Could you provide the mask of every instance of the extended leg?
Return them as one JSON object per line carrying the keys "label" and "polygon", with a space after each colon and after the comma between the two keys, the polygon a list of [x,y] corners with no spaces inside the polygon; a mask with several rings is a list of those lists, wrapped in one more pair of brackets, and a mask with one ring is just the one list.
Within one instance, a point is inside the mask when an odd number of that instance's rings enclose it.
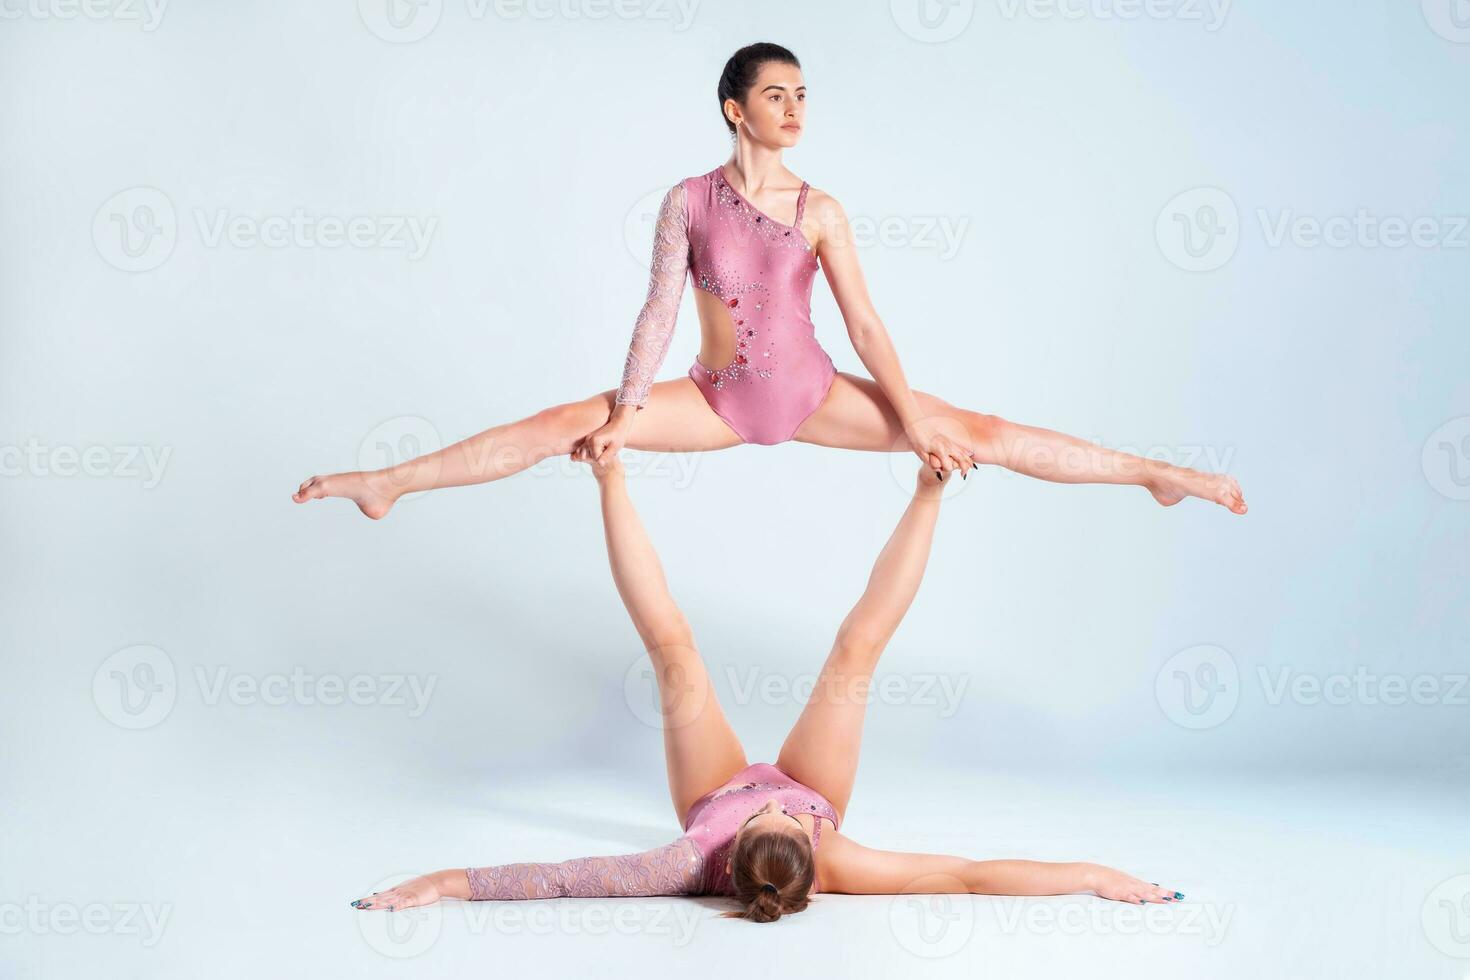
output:
{"label": "extended leg", "polygon": [[927,465],[919,471],[914,496],[875,564],[863,595],[844,620],[808,701],[781,749],[776,766],[824,795],[842,817],[851,793],[856,770],[871,675],[883,650],[916,596],[929,555],[942,496],[942,486]]}
{"label": "extended leg", "polygon": [[615,458],[605,465],[591,464],[598,478],[608,555],[615,584],[648,653],[660,694],[669,787],[681,826],[691,803],[729,779],[747,765],[745,754],[718,701],[688,623],[669,592],[658,556],[630,499],[620,463]]}
{"label": "extended leg", "polygon": [[[1159,503],[1169,506],[1190,495],[1210,500],[1242,515],[1247,509],[1237,481],[1227,475],[1207,473],[1105,448],[1060,432],[1016,423],[998,416],[959,408],[931,394],[914,392],[926,416],[939,420],[946,432],[973,450],[980,462],[1000,466],[1028,476],[1059,483],[1100,483],[1135,485],[1147,488]],[[840,372],[826,400],[796,433],[796,440],[832,447],[883,452],[911,450],[891,405],[875,381]]]}
{"label": "extended leg", "polygon": [[[292,498],[298,503],[325,497],[345,497],[353,500],[365,515],[376,520],[386,515],[398,498],[409,492],[485,483],[518,473],[549,457],[568,454],[579,440],[607,420],[613,406],[615,391],[607,391],[589,398],[551,407],[518,421],[496,426],[444,448],[384,469],[314,476],[303,482]],[[741,441],[709,407],[692,380],[686,377],[654,385],[631,431],[627,448],[667,452],[694,452],[728,448]]]}

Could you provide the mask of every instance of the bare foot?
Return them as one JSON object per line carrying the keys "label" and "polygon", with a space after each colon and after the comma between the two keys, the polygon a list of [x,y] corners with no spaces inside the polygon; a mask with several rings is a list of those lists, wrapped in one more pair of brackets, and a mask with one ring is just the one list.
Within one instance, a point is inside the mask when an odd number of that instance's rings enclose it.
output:
{"label": "bare foot", "polygon": [[1237,481],[1233,477],[1178,467],[1171,468],[1145,484],[1156,500],[1163,506],[1172,506],[1189,495],[1220,504],[1239,516],[1245,514],[1248,509]]}
{"label": "bare foot", "polygon": [[342,497],[352,500],[366,517],[377,520],[387,515],[398,498],[398,494],[385,486],[387,481],[381,478],[373,479],[374,474],[359,471],[312,477],[302,483],[292,497],[297,504],[328,497]]}

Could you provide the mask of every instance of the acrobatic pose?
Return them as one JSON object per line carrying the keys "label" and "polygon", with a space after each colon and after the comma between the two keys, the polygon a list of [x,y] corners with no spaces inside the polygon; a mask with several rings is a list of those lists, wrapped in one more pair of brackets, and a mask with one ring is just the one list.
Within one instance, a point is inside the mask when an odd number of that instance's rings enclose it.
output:
{"label": "acrobatic pose", "polygon": [[[782,163],[782,150],[797,144],[806,115],[806,88],[797,58],[784,47],[763,42],[738,50],[727,63],[717,88],[723,117],[736,145],[725,164],[671,186],[658,209],[649,292],[637,319],[619,388],[553,407],[387,469],[310,477],[292,495],[297,503],[325,497],[349,497],[368,518],[383,518],[403,493],[494,481],[578,448],[601,460],[621,447],[668,452],[710,451],[739,445],[795,441],[862,451],[912,451],[942,475],[985,462],[1051,482],[1138,484],[1166,507],[1190,495],[1213,501],[1240,515],[1248,510],[1236,480],[1108,449],[1071,436],[959,407],[909,386],[884,325],[869,298],[846,214],[836,199],[793,176]],[[837,371],[814,335],[809,306],[813,277],[821,264],[855,350],[874,380]],[[686,377],[654,384],[672,335],[686,277],[692,278],[702,337],[701,350]]]}
{"label": "acrobatic pose", "polygon": [[651,659],[660,690],[668,780],[674,808],[685,834],[664,846],[636,854],[437,871],[351,903],[359,909],[400,909],[430,904],[443,897],[478,900],[713,894],[735,895],[741,906],[740,916],[764,923],[803,909],[816,891],[856,894],[945,893],[1049,895],[1091,891],[1104,898],[1138,903],[1175,901],[1184,895],[1097,864],[991,860],[870,849],[839,833],[854,783],[869,683],[880,656],[916,595],[928,557],[942,497],[941,481],[927,464],[920,470],[912,500],[876,562],[863,595],[843,621],[811,695],[773,765],[749,763],[718,702],[690,627],[668,591],[660,563],[629,497],[617,454],[591,463],[598,477],[609,559],[617,588]]}

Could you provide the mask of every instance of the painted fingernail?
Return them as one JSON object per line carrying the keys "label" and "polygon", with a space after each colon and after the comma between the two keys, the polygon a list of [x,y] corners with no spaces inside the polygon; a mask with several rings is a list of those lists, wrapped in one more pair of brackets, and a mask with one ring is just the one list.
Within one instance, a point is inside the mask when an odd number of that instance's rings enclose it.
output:
{"label": "painted fingernail", "polygon": [[942,480],[942,475],[940,471],[936,469],[934,472],[936,477],[937,478]]}
{"label": "painted fingernail", "polygon": [[1174,894],[1174,898],[1178,899],[1182,899],[1185,897],[1184,894],[1176,891]]}

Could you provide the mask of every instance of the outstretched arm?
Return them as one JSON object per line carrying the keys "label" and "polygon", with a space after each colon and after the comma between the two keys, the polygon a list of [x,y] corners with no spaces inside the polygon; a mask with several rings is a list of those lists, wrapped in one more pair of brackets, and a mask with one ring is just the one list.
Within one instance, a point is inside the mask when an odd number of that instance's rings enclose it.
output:
{"label": "outstretched arm", "polygon": [[1133,903],[1170,902],[1183,897],[1181,893],[1146,882],[1105,866],[1083,862],[1045,862],[1025,860],[997,860],[979,861],[953,856],[878,850],[866,847],[836,832],[824,836],[819,858],[824,891],[852,894],[924,894],[965,893],[995,895],[1055,895],[1092,892],[1103,898]]}
{"label": "outstretched arm", "polygon": [[[846,325],[853,348],[894,409],[914,451],[926,464],[947,474],[956,468],[967,473],[975,461],[967,443],[962,443],[963,426],[956,420],[942,420],[924,417],[907,380],[887,330],[871,302],[846,214],[837,200],[826,193],[818,193],[811,208],[820,225],[819,254],[828,283]],[[947,423],[949,431],[940,431]]]}
{"label": "outstretched arm", "polygon": [[702,861],[699,850],[690,838],[682,837],[662,847],[627,855],[576,858],[554,863],[521,863],[437,871],[351,903],[359,909],[402,909],[427,905],[446,897],[468,900],[524,900],[566,897],[636,897],[696,894],[700,888]]}

